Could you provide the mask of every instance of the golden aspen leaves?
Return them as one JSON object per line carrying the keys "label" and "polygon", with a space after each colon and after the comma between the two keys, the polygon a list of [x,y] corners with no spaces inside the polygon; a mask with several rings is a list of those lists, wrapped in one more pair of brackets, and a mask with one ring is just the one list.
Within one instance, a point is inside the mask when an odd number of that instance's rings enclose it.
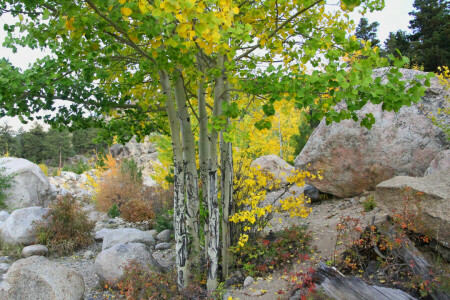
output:
{"label": "golden aspen leaves", "polygon": [[130,8],[126,7],[122,7],[121,10],[122,15],[126,16],[127,17],[131,15],[132,14],[132,10]]}

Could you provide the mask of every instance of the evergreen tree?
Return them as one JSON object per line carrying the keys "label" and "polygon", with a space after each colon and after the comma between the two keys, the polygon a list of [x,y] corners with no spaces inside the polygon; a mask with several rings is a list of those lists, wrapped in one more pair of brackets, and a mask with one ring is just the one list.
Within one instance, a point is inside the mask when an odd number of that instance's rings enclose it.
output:
{"label": "evergreen tree", "polygon": [[356,29],[355,34],[356,37],[366,41],[370,41],[373,48],[379,46],[380,41],[376,38],[377,36],[377,32],[379,24],[378,22],[374,22],[369,24],[369,22],[367,18],[361,18],[359,23]]}
{"label": "evergreen tree", "polygon": [[386,56],[389,54],[393,54],[394,56],[399,57],[400,56],[397,50],[399,50],[402,56],[406,56],[412,59],[411,45],[410,38],[406,31],[400,30],[396,32],[390,32],[389,37],[385,40],[384,44],[383,55]]}
{"label": "evergreen tree", "polygon": [[3,155],[8,154],[12,156],[13,156],[17,155],[17,151],[16,140],[14,137],[15,133],[12,129],[12,127],[6,124],[2,125],[4,126],[0,126],[0,155]]}
{"label": "evergreen tree", "polygon": [[21,157],[36,163],[40,163],[44,161],[47,157],[47,150],[45,138],[46,133],[45,132],[40,124],[36,123],[32,129],[28,132],[24,132],[21,136]]}
{"label": "evergreen tree", "polygon": [[410,21],[410,27],[413,31],[411,37],[414,56],[418,63],[423,65],[425,71],[436,71],[439,66],[450,65],[450,11],[449,6],[450,2],[447,0],[415,0],[413,6],[417,10],[409,13],[415,18]]}
{"label": "evergreen tree", "polygon": [[68,130],[60,130],[51,128],[46,134],[45,139],[45,146],[47,150],[46,153],[46,159],[50,160],[50,164],[59,165],[60,159],[63,161],[67,160],[67,158],[74,156],[75,152],[72,145],[72,137]]}
{"label": "evergreen tree", "polygon": [[95,139],[97,138],[99,129],[93,128],[89,128],[87,129],[83,129],[77,130],[72,133],[72,140],[73,148],[77,154],[85,154],[90,152],[95,151],[96,153],[101,152],[107,147],[107,142],[96,142]]}

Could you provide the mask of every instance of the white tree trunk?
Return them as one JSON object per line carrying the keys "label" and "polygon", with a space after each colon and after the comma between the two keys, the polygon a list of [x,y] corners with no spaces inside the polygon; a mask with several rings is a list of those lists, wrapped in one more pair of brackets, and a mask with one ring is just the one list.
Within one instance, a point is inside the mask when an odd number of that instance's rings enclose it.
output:
{"label": "white tree trunk", "polygon": [[[217,152],[218,133],[217,130],[213,129],[211,134],[210,145],[210,157],[208,166],[209,170],[208,181],[208,194],[209,232],[208,230],[209,237],[207,253],[207,263],[208,267],[207,274],[207,288],[209,293],[217,288],[217,277],[218,263],[220,248],[220,214],[218,200],[217,171],[218,150]],[[224,89],[223,84],[222,73],[216,80],[214,94],[214,105],[213,112],[214,116],[219,116],[221,112],[221,95]],[[219,55],[217,65],[219,69],[223,70],[223,56]]]}
{"label": "white tree trunk", "polygon": [[186,96],[182,76],[179,71],[175,71],[175,87],[174,89],[177,106],[178,118],[180,123],[183,154],[183,162],[185,181],[186,195],[187,230],[192,240],[192,246],[189,250],[189,256],[188,267],[195,269],[199,267],[200,250],[199,229],[199,201],[198,176],[196,164],[195,139],[192,131]]}
{"label": "white tree trunk", "polygon": [[[231,259],[229,253],[229,248],[231,245],[231,225],[229,218],[233,213],[232,211],[233,207],[232,203],[233,187],[233,167],[232,146],[232,142],[226,142],[223,137],[223,132],[220,133],[221,173],[221,181],[222,227],[222,277],[224,278],[228,277]],[[229,91],[229,82],[224,83],[225,90],[223,93],[223,101],[228,104],[230,103]],[[227,127],[230,122],[228,118],[227,123]]]}
{"label": "white tree trunk", "polygon": [[166,71],[162,70],[158,72],[159,74],[161,87],[166,97],[166,101],[165,105],[168,116],[170,126],[174,161],[174,227],[177,274],[177,285],[180,290],[187,286],[190,274],[187,267],[188,253],[188,241],[186,231],[186,214],[185,209],[184,178],[181,136],[180,127],[177,119],[170,81]]}
{"label": "white tree trunk", "polygon": [[[197,94],[199,110],[199,155],[200,175],[202,190],[202,202],[204,209],[208,209],[208,164],[210,156],[209,153],[210,142],[207,125],[208,123],[208,117],[206,109],[206,91],[204,86],[205,84],[205,77],[206,76],[202,75],[199,80],[198,85],[198,89]],[[198,69],[203,75],[205,71],[205,64],[200,55],[197,55],[197,61]],[[208,219],[206,218],[204,226],[205,248],[207,247],[209,242],[208,225]],[[205,257],[207,260],[207,251],[205,251]]]}

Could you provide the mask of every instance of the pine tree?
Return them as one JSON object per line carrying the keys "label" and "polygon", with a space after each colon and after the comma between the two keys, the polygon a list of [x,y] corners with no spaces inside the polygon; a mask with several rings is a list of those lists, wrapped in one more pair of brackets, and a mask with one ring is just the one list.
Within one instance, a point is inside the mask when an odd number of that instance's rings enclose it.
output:
{"label": "pine tree", "polygon": [[383,53],[386,57],[388,54],[392,54],[397,57],[400,56],[396,49],[398,49],[402,56],[406,56],[412,59],[411,45],[410,38],[406,31],[400,30],[396,32],[390,32],[389,37],[385,40],[384,45]]}
{"label": "pine tree", "polygon": [[365,41],[370,41],[373,48],[379,46],[380,41],[376,38],[377,36],[377,32],[379,24],[378,22],[374,22],[369,24],[369,22],[367,18],[361,18],[355,32],[355,36]]}
{"label": "pine tree", "polygon": [[410,23],[409,28],[413,30],[411,37],[414,56],[418,63],[423,65],[425,71],[436,71],[439,66],[450,65],[450,11],[449,6],[450,2],[447,0],[415,0],[413,5],[416,10],[410,13],[414,18]]}

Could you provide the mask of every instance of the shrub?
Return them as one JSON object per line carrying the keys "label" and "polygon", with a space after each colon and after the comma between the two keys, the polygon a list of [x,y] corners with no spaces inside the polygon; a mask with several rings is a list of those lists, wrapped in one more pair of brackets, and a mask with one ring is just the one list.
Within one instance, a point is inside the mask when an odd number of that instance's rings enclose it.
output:
{"label": "shrub", "polygon": [[160,186],[152,187],[145,187],[142,192],[143,196],[142,195],[143,200],[151,203],[153,208],[156,215],[158,215],[165,212],[173,207],[173,199],[174,193],[173,186],[174,185],[170,184],[167,190]]}
{"label": "shrub", "polygon": [[109,209],[107,213],[109,217],[114,218],[119,217],[120,214],[119,209],[117,204],[113,204],[110,209]]}
{"label": "shrub", "polygon": [[138,184],[127,174],[122,173],[117,166],[108,170],[104,175],[99,185],[96,197],[96,204],[99,210],[106,212],[115,204],[118,205],[120,211],[121,206],[125,203],[131,199],[142,199],[141,189],[141,185]]}
{"label": "shrub", "polygon": [[128,174],[132,180],[138,184],[142,184],[143,180],[143,176],[142,172],[143,168],[142,167],[138,167],[137,163],[135,162],[133,158],[129,159],[124,159],[121,164],[121,172],[124,174]]}
{"label": "shrub", "polygon": [[68,195],[63,197],[59,197],[54,204],[52,204],[46,217],[51,219],[50,225],[47,225],[41,222],[36,224],[37,228],[37,239],[39,243],[47,246],[51,252],[58,254],[68,254],[80,248],[88,246],[93,242],[92,231],[95,225],[94,222],[88,220],[87,213],[80,208],[73,196]]}
{"label": "shrub", "polygon": [[183,299],[178,292],[176,278],[176,274],[173,270],[163,274],[142,269],[136,262],[131,262],[129,266],[126,269],[125,275],[123,279],[117,283],[120,294],[131,300],[138,299]]}
{"label": "shrub", "polygon": [[0,256],[8,256],[15,260],[16,259],[20,259],[22,255],[22,251],[24,247],[24,246],[20,244],[16,245],[9,244],[5,243],[1,237],[0,238]]}
{"label": "shrub", "polygon": [[252,241],[239,241],[237,246],[230,249],[236,253],[236,263],[237,267],[243,268],[247,275],[252,276],[262,276],[282,266],[288,266],[297,260],[303,260],[310,259],[306,252],[310,252],[311,235],[304,226],[293,226],[276,233],[271,233],[265,237],[260,237]]}
{"label": "shrub", "polygon": [[365,213],[366,212],[372,211],[376,206],[376,203],[373,196],[369,196],[364,202],[362,202],[364,209]]}
{"label": "shrub", "polygon": [[153,228],[159,232],[160,232],[166,229],[174,230],[173,223],[173,211],[171,210],[165,211],[167,212],[157,214],[155,221],[155,227]]}
{"label": "shrub", "polygon": [[7,195],[5,191],[6,190],[13,186],[12,185],[12,180],[15,175],[14,173],[7,175],[5,174],[6,170],[5,166],[0,165],[0,207],[5,207],[6,205],[4,201],[6,200],[7,196]]}
{"label": "shrub", "polygon": [[139,222],[154,219],[155,215],[154,210],[153,212],[152,206],[149,202],[145,202],[139,199],[133,199],[124,203],[120,208],[120,214],[123,219],[129,222]]}
{"label": "shrub", "polygon": [[46,164],[42,163],[40,164],[38,164],[38,165],[45,175],[46,176],[48,176],[48,166],[47,168]]}

